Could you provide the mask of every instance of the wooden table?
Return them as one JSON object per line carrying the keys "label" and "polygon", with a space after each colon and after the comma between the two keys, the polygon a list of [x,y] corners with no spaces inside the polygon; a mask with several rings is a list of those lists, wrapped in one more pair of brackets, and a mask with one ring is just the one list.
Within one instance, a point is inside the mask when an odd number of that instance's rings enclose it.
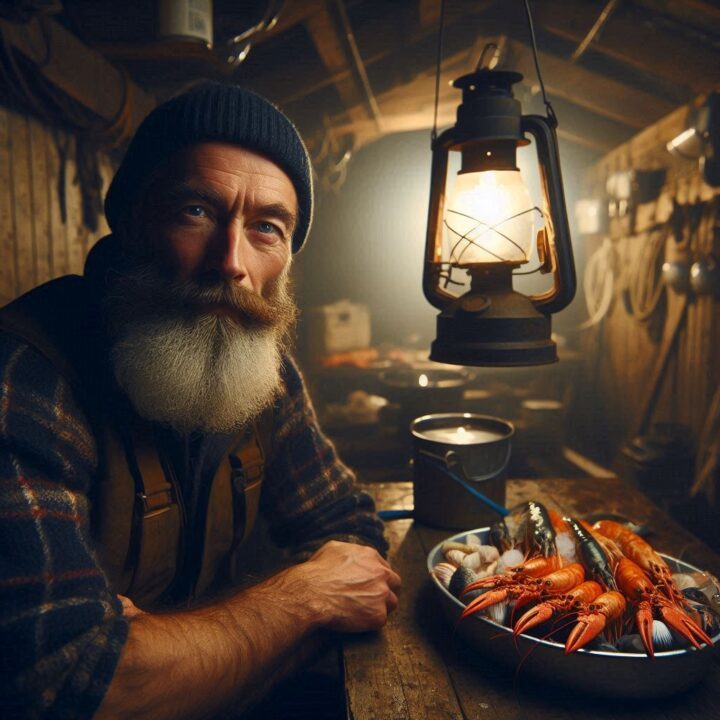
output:
{"label": "wooden table", "polygon": [[[573,696],[573,688],[541,686],[513,670],[497,666],[453,635],[452,628],[441,612],[439,600],[426,571],[426,557],[435,544],[455,532],[421,527],[409,520],[388,521],[386,533],[390,543],[390,561],[403,578],[399,607],[381,633],[350,637],[343,644],[348,715],[353,720],[489,720],[572,719],[583,720],[657,720],[694,720],[720,718],[720,651],[716,650],[710,673],[702,683],[686,693],[668,699],[648,701],[622,701]],[[548,506],[579,517],[597,511],[621,513],[650,526],[653,532],[649,539],[658,549],[720,575],[720,557],[654,506],[642,494],[617,479],[584,479],[509,480],[507,491],[508,506],[529,499],[539,499]],[[411,483],[390,483],[366,486],[381,509],[413,507]]]}

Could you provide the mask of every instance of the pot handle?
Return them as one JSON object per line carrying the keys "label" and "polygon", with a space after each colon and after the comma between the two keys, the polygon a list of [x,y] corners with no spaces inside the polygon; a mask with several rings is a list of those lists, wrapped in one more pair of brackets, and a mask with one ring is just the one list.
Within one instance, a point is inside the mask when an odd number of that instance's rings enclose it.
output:
{"label": "pot handle", "polygon": [[[509,462],[510,454],[510,447],[502,465],[499,469],[486,475],[469,478],[466,474],[461,460],[455,451],[450,450],[443,456],[421,449],[417,452],[426,457],[428,462],[443,470],[447,476],[460,484],[467,492],[503,517],[510,513],[509,509],[497,503],[475,488],[471,483],[487,480],[504,471]],[[450,466],[459,466],[461,475],[457,474]]]}

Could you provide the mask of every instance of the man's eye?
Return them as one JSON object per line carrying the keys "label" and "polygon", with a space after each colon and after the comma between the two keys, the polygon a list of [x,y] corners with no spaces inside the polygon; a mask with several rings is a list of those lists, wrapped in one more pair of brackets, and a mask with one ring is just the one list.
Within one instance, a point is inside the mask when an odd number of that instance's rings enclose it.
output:
{"label": "man's eye", "polygon": [[207,213],[203,207],[198,205],[190,205],[183,208],[181,212],[184,215],[189,216],[195,218],[202,218],[207,217]]}
{"label": "man's eye", "polygon": [[270,234],[276,234],[280,235],[282,234],[278,227],[272,223],[263,221],[257,223],[256,227],[261,233]]}

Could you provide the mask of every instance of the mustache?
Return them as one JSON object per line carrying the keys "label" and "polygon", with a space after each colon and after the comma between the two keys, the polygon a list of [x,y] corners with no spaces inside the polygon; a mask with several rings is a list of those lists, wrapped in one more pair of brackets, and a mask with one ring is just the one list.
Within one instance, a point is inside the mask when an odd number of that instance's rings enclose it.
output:
{"label": "mustache", "polygon": [[269,297],[264,297],[245,287],[226,283],[219,283],[211,285],[200,285],[194,282],[189,282],[176,289],[175,301],[179,300],[185,308],[196,314],[204,314],[221,309],[243,324],[259,327],[271,327],[277,324],[278,316],[289,312],[281,292],[271,292]]}
{"label": "mustache", "polygon": [[152,264],[147,264],[125,274],[109,287],[106,297],[107,308],[111,316],[122,324],[144,318],[166,319],[170,317],[205,318],[215,314],[222,327],[230,328],[229,322],[249,328],[267,329],[280,328],[287,332],[297,319],[298,311],[290,291],[290,282],[286,272],[268,284],[264,296],[236,283],[221,280],[200,282],[196,280],[172,281],[162,276]]}

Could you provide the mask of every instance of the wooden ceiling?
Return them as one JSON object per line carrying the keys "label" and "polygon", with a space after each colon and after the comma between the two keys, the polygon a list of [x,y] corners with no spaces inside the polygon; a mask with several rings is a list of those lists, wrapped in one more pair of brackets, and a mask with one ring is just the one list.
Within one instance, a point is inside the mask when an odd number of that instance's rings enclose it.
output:
{"label": "wooden ceiling", "polygon": [[[211,50],[198,44],[159,42],[156,38],[155,2],[136,0],[66,0],[55,20],[117,67],[124,68],[139,87],[161,98],[199,77],[233,80],[254,88],[280,105],[296,121],[307,140],[319,168],[336,169],[360,146],[387,134],[432,127],[441,0],[214,0],[215,47]],[[544,83],[559,119],[560,139],[591,162],[677,107],[720,86],[720,6],[710,0],[537,0],[531,1]],[[526,112],[543,112],[522,0],[446,0],[438,120],[440,128],[452,123],[460,93],[449,86],[450,80],[474,68],[485,45],[493,41],[500,50],[499,68],[518,69],[526,78],[517,91]],[[229,64],[226,42],[279,10],[275,26],[251,36],[246,59],[237,65]]]}

